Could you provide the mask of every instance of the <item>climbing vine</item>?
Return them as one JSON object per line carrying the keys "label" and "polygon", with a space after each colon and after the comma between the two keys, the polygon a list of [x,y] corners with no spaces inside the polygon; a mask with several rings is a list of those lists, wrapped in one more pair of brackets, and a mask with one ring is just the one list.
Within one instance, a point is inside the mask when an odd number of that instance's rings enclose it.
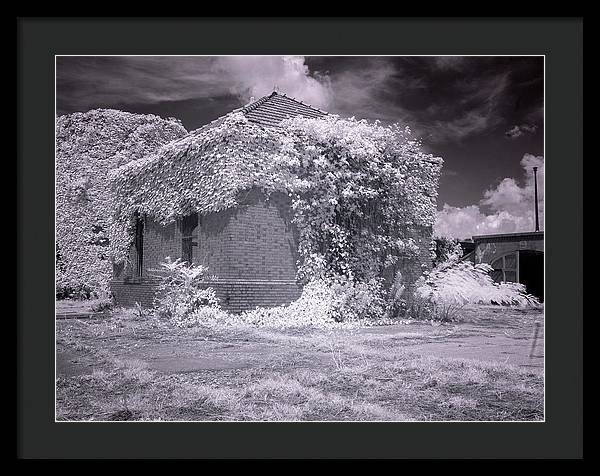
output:
{"label": "climbing vine", "polygon": [[239,192],[255,187],[260,188],[268,195],[275,191],[286,192],[291,199],[295,222],[300,233],[299,252],[299,278],[305,281],[318,277],[342,276],[351,280],[367,281],[402,258],[414,257],[420,251],[414,239],[424,230],[431,230],[434,221],[437,187],[442,160],[424,152],[419,141],[413,139],[410,129],[330,116],[320,119],[294,118],[283,122],[281,127],[266,129],[248,121],[242,113],[232,113],[178,140],[166,144],[147,157],[124,165],[110,173],[116,198],[110,238],[112,259],[117,262],[126,261],[133,234],[132,217],[137,211],[163,224],[171,223],[179,217],[196,212],[203,214],[220,211],[236,206]]}
{"label": "climbing vine", "polygon": [[56,119],[56,161],[55,168],[56,202],[56,287],[57,295],[65,297],[99,294],[107,290],[112,271],[110,256],[110,230],[112,222],[115,199],[107,177],[108,172],[128,162],[139,159],[166,142],[182,136],[187,132],[177,120],[165,120],[156,116],[133,114],[115,110],[101,109],[61,116]]}

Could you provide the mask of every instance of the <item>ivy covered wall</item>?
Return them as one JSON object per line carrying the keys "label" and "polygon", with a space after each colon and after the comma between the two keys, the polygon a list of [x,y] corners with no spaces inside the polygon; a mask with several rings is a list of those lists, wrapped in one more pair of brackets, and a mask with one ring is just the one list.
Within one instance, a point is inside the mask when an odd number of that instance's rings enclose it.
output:
{"label": "ivy covered wall", "polygon": [[99,109],[83,113],[75,113],[58,117],[56,123],[56,290],[58,296],[101,294],[107,291],[112,272],[109,231],[115,205],[115,199],[107,174],[120,166],[143,157],[161,145],[186,134],[185,128],[175,120],[167,120],[151,115],[142,115],[107,109]]}
{"label": "ivy covered wall", "polygon": [[112,221],[121,227],[114,230],[111,252],[116,263],[126,259],[132,236],[131,217],[140,212],[163,226],[196,212],[202,217],[237,208],[245,192],[258,187],[267,197],[278,192],[289,197],[298,240],[297,280],[301,283],[319,277],[332,278],[337,276],[356,281],[364,281],[391,273],[402,263],[412,262],[418,274],[425,269],[433,254],[433,244],[430,233],[435,216],[437,189],[442,160],[422,151],[420,141],[413,139],[409,129],[329,116],[319,119],[296,118],[285,121],[278,128],[265,128],[249,122],[242,113],[232,113],[178,140],[166,145],[144,159],[120,168],[111,174],[119,201],[116,213],[120,219]]}

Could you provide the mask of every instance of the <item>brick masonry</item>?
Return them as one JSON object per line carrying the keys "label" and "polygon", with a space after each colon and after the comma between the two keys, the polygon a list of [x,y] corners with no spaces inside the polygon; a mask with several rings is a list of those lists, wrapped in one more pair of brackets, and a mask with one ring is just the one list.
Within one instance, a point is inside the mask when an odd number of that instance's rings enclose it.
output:
{"label": "brick masonry", "polygon": [[[291,221],[293,217],[289,199],[285,194],[274,193],[268,199],[256,189],[239,198],[239,207],[198,217],[198,225],[194,231],[193,263],[208,266],[209,274],[217,278],[208,284],[214,288],[224,308],[233,312],[239,312],[257,307],[267,307],[289,303],[299,297],[301,289],[295,282],[298,242],[298,233]],[[118,305],[131,306],[137,302],[144,306],[151,306],[156,286],[153,270],[169,255],[172,259],[183,257],[181,222],[163,226],[146,219],[144,226],[142,276],[134,276],[137,268],[137,251],[132,247],[127,266],[115,266],[112,283],[112,290]],[[387,273],[386,279],[390,284],[396,270],[400,269],[409,288],[424,270],[431,267],[431,229],[415,230],[414,237],[420,250],[417,258],[400,262]]]}
{"label": "brick masonry", "polygon": [[[301,290],[295,280],[296,270],[298,235],[293,223],[289,198],[283,194],[272,194],[268,199],[256,189],[239,198],[239,207],[198,217],[198,225],[194,231],[193,263],[208,266],[209,274],[217,279],[207,284],[214,288],[224,308],[236,312],[261,306],[266,307],[288,303],[299,297]],[[126,306],[137,303],[151,307],[156,286],[153,271],[167,255],[173,259],[182,257],[182,238],[180,221],[165,227],[146,219],[144,231],[142,276],[134,276],[137,265],[137,253],[135,249],[131,249],[128,266],[115,267],[112,282],[112,290],[118,304]]]}
{"label": "brick masonry", "polygon": [[494,235],[476,236],[472,238],[475,243],[475,249],[472,258],[475,263],[486,263],[490,264],[498,258],[519,250],[530,250],[544,252],[544,232],[532,232],[530,233],[520,233],[500,235]]}
{"label": "brick masonry", "polygon": [[[205,287],[212,287],[216,292],[222,307],[232,312],[237,313],[258,307],[271,307],[279,305],[288,304],[299,297],[302,289],[293,281],[263,281],[241,280],[228,280],[218,279],[218,280],[205,283]],[[149,280],[124,282],[113,280],[112,289],[118,304],[122,306],[132,306],[138,303],[146,308],[152,306],[157,284]]]}

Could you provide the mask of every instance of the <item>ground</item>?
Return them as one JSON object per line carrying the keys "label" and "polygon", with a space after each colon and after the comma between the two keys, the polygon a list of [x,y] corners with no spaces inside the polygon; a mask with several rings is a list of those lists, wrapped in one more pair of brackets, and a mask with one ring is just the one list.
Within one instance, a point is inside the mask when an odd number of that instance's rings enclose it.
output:
{"label": "ground", "polygon": [[141,316],[133,310],[109,311],[83,319],[57,319],[57,368],[56,415],[58,420],[211,420],[316,420],[320,421],[361,420],[370,421],[543,420],[544,394],[543,369],[543,310],[487,306],[464,308],[461,312],[462,322],[454,324],[435,324],[419,322],[355,329],[285,329],[234,327],[179,329],[160,319]]}

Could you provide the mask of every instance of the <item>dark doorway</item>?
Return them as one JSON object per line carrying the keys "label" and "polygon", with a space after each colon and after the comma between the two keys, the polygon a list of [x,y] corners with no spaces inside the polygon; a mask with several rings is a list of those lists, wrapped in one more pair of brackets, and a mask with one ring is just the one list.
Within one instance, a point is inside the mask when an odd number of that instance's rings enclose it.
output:
{"label": "dark doorway", "polygon": [[135,276],[140,279],[143,275],[143,247],[144,225],[144,221],[142,217],[138,214],[136,214],[135,229],[135,243],[136,257]]}
{"label": "dark doorway", "polygon": [[525,285],[527,292],[537,297],[543,302],[544,298],[544,252],[528,250],[521,250],[519,253],[519,282]]}
{"label": "dark doorway", "polygon": [[197,237],[194,232],[198,224],[198,213],[194,213],[183,218],[181,223],[182,245],[182,259],[191,265],[193,262],[193,248],[199,244],[193,239]]}

